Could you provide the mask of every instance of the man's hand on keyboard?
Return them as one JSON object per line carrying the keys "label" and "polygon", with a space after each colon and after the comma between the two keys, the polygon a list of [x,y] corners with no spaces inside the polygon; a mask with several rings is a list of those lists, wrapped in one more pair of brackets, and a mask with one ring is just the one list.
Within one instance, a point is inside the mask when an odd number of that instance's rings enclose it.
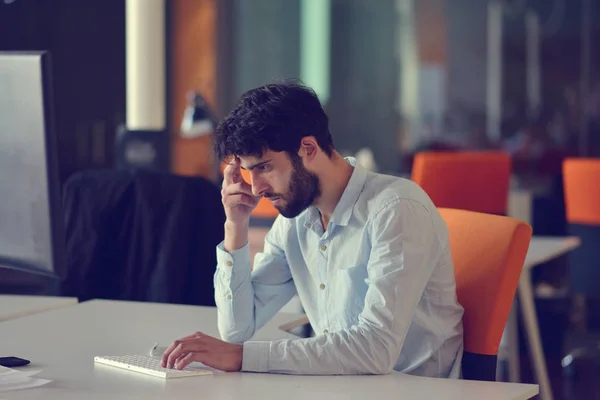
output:
{"label": "man's hand on keyboard", "polygon": [[162,357],[161,366],[167,368],[183,369],[192,362],[200,362],[210,367],[224,371],[232,372],[241,370],[242,364],[243,346],[239,344],[234,344],[228,343],[202,333],[198,332],[174,342],[167,348]]}

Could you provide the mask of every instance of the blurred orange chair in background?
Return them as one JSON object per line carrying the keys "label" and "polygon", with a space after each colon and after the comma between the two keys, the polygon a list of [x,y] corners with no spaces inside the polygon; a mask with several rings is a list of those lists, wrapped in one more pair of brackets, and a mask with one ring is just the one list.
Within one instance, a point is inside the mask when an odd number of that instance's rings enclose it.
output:
{"label": "blurred orange chair in background", "polygon": [[563,173],[566,214],[567,221],[572,224],[593,225],[600,225],[600,159],[586,158],[566,158],[563,163]]}
{"label": "blurred orange chair in background", "polygon": [[453,208],[502,215],[506,215],[510,182],[511,168],[511,159],[509,154],[501,151],[460,151],[456,152],[425,152],[417,153],[414,159],[411,179],[421,186],[430,197],[437,207]]}
{"label": "blurred orange chair in background", "polygon": [[[574,294],[575,306],[574,315],[579,317],[574,320],[575,325],[586,328],[589,319],[586,314],[586,297],[600,299],[600,159],[586,158],[568,158],[563,161],[563,175],[565,206],[568,235],[580,237],[581,245],[568,254],[568,271],[570,290]],[[562,363],[565,373],[570,374],[574,372],[575,360],[582,358],[595,358],[600,361],[600,343],[595,346],[583,347],[572,350],[563,358]]]}

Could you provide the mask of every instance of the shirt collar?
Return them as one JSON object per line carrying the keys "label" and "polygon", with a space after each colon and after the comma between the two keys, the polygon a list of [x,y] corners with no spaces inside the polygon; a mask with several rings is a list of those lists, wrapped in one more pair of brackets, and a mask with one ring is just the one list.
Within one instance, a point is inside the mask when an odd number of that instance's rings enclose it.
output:
{"label": "shirt collar", "polygon": [[[346,156],[345,160],[354,167],[351,177],[342,195],[335,208],[331,218],[331,222],[336,225],[342,226],[346,226],[351,218],[354,207],[363,189],[367,176],[367,171],[361,165],[357,163],[355,158]],[[313,227],[316,222],[321,223],[319,210],[312,205],[306,212],[306,218],[304,226],[309,229]]]}

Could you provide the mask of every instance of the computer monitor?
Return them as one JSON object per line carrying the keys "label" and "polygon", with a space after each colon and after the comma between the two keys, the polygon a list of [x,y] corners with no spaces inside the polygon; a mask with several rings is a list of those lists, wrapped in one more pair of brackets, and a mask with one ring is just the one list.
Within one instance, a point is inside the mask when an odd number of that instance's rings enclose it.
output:
{"label": "computer monitor", "polygon": [[65,275],[63,215],[57,157],[56,134],[53,110],[53,96],[50,69],[50,56],[48,52],[0,52],[0,268],[10,268],[62,279]]}

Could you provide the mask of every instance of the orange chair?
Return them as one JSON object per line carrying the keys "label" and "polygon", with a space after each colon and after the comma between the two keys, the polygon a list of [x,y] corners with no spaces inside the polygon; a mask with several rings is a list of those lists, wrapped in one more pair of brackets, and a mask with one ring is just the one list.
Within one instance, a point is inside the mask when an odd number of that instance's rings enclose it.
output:
{"label": "orange chair", "polygon": [[584,158],[566,158],[563,163],[563,174],[566,215],[567,222],[572,224],[589,225],[600,225],[600,159]]}
{"label": "orange chair", "polygon": [[436,206],[502,215],[506,216],[511,169],[511,160],[509,154],[501,151],[462,151],[457,152],[425,152],[417,153],[414,159],[411,179],[421,186],[430,197]]}
{"label": "orange chair", "polygon": [[[278,210],[273,206],[269,200],[262,198],[259,202],[257,206],[251,215],[253,218],[265,221],[268,224],[272,222],[279,214]],[[243,169],[241,169],[242,176],[245,181],[249,183],[251,182],[251,180],[249,172]],[[222,176],[226,164],[222,162],[220,169]]]}
{"label": "orange chair", "polygon": [[[584,158],[566,158],[563,163],[563,177],[567,227],[569,235],[580,237],[581,245],[568,254],[568,265],[570,289],[578,298],[582,311],[581,315],[585,315],[585,297],[600,297],[600,233],[600,159]],[[596,357],[600,352],[592,348],[580,348],[572,351],[562,359],[565,374],[574,372],[574,361],[579,358]],[[580,322],[585,325],[585,317]]]}
{"label": "orange chair", "polygon": [[496,377],[497,353],[519,280],[532,234],[532,228],[524,222],[507,217],[454,209],[440,208],[440,212],[448,227],[451,251],[454,264],[458,299],[466,311],[463,318],[464,334],[464,353],[462,361],[463,379],[494,381]]}

